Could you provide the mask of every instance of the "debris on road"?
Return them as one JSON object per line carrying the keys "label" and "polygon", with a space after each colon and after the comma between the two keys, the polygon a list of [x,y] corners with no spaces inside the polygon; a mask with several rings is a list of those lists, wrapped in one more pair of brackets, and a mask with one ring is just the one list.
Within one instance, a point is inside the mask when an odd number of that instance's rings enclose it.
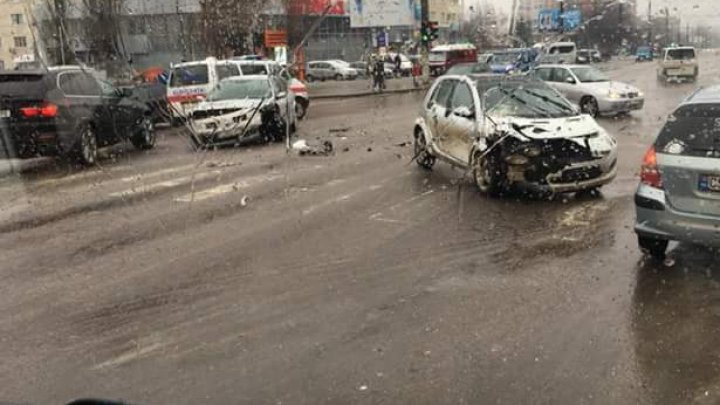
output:
{"label": "debris on road", "polygon": [[324,141],[319,145],[308,145],[307,140],[301,139],[292,144],[292,149],[298,152],[300,156],[308,155],[321,156],[327,156],[333,153],[334,149],[332,142],[328,141]]}
{"label": "debris on road", "polygon": [[343,133],[347,132],[352,128],[348,127],[343,127],[339,128],[331,128],[329,129],[329,133]]}
{"label": "debris on road", "polygon": [[405,147],[410,143],[406,142],[402,142],[398,144],[395,144],[395,146],[401,147]]}
{"label": "debris on road", "polygon": [[370,147],[368,147],[367,150],[367,152],[371,152],[374,150]]}
{"label": "debris on road", "polygon": [[240,202],[240,204],[242,207],[246,207],[248,204],[248,199],[249,199],[247,195],[243,196]]}

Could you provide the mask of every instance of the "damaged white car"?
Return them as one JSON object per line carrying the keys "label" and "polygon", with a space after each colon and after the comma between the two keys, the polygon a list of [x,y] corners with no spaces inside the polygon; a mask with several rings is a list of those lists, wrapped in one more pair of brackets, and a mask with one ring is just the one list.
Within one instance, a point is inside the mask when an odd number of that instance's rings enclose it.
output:
{"label": "damaged white car", "polygon": [[414,130],[415,148],[415,159],[422,168],[430,169],[438,159],[471,171],[476,184],[483,193],[495,194],[513,188],[540,192],[563,193],[598,189],[615,179],[617,168],[617,141],[588,115],[582,115],[563,96],[543,82],[530,78],[493,75],[446,76],[435,82],[425,99],[421,116],[417,119]]}
{"label": "damaged white car", "polygon": [[190,127],[198,142],[205,144],[237,143],[256,137],[268,142],[283,140],[287,134],[287,124],[291,133],[295,131],[297,122],[293,97],[284,79],[274,76],[241,76],[224,79],[209,94],[206,100],[201,103],[192,111]]}

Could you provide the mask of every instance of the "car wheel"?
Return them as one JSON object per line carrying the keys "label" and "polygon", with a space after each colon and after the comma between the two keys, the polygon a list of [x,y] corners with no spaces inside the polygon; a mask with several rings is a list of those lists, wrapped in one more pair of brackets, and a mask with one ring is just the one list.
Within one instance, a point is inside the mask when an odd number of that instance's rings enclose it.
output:
{"label": "car wheel", "polygon": [[303,120],[307,112],[307,108],[304,102],[299,98],[297,98],[295,104],[295,115],[298,120]]}
{"label": "car wheel", "polygon": [[337,81],[341,81],[345,78],[340,74],[336,74],[334,77],[335,80]]}
{"label": "car wheel", "polygon": [[582,112],[589,115],[594,118],[597,118],[599,115],[599,107],[596,99],[592,97],[586,97],[581,103],[580,107]]}
{"label": "car wheel", "polygon": [[426,140],[423,130],[418,130],[415,136],[414,145],[414,153],[415,159],[418,165],[422,168],[428,170],[432,169],[436,161],[436,157],[432,155],[428,149]]}
{"label": "car wheel", "polygon": [[310,75],[307,75],[306,78],[307,82],[314,82],[315,80],[314,76]]}
{"label": "car wheel", "polygon": [[79,133],[80,131],[78,142],[76,148],[76,154],[79,161],[83,164],[88,166],[93,165],[97,162],[98,149],[97,138],[93,126],[89,124],[83,124],[80,128]]}
{"label": "car wheel", "polygon": [[480,192],[493,196],[499,195],[502,190],[502,184],[499,173],[499,169],[495,163],[494,154],[492,154],[485,156],[480,152],[476,152],[473,157],[472,172],[474,181]]}
{"label": "car wheel", "polygon": [[139,131],[130,139],[132,143],[135,148],[140,149],[146,150],[151,149],[155,146],[156,140],[155,128],[149,116],[145,116],[142,120]]}
{"label": "car wheel", "polygon": [[649,238],[641,236],[638,236],[638,243],[640,248],[644,253],[649,255],[653,258],[659,260],[664,260],[666,256],[666,252],[668,247],[669,241],[667,240]]}

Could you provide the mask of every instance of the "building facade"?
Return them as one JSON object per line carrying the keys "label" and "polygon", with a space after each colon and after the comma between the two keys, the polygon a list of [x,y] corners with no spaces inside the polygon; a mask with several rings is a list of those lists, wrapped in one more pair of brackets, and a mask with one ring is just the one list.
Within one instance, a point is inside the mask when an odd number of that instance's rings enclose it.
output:
{"label": "building facade", "polygon": [[12,69],[21,63],[34,61],[36,56],[36,45],[30,28],[32,16],[31,12],[32,8],[32,0],[0,0],[0,41],[0,69]]}

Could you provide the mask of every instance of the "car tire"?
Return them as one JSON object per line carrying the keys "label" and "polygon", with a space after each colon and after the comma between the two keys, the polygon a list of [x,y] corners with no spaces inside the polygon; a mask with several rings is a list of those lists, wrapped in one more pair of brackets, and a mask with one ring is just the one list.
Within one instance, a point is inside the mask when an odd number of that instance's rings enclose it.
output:
{"label": "car tire", "polygon": [[155,128],[150,117],[145,115],[142,120],[139,131],[131,137],[131,141],[134,147],[138,149],[145,150],[152,149],[155,145],[156,141],[156,137]]}
{"label": "car tire", "polygon": [[83,165],[90,166],[97,163],[98,151],[98,146],[97,137],[93,125],[86,123],[79,126],[79,138],[76,145],[75,154],[78,161]]}
{"label": "car tire", "polygon": [[307,113],[307,106],[305,102],[300,98],[296,98],[295,103],[295,115],[298,120],[303,120],[305,117]]}
{"label": "car tire", "polygon": [[638,243],[641,250],[646,254],[657,260],[664,260],[666,256],[666,252],[669,244],[668,240],[650,238],[641,236],[638,236]]}
{"label": "car tire", "polygon": [[344,76],[340,74],[336,74],[334,77],[334,78],[336,81],[340,81],[344,80]]}
{"label": "car tire", "polygon": [[423,130],[417,130],[415,135],[414,144],[414,154],[416,163],[422,168],[426,170],[431,170],[436,162],[436,157],[432,155],[428,148],[425,136]]}
{"label": "car tire", "polygon": [[581,112],[589,115],[593,118],[597,118],[600,114],[599,107],[596,99],[592,97],[586,97],[581,101],[580,106]]}
{"label": "car tire", "polygon": [[307,82],[311,83],[315,81],[315,80],[314,76],[310,75],[307,75],[306,78]]}
{"label": "car tire", "polygon": [[494,197],[501,194],[503,187],[501,176],[498,175],[499,169],[495,163],[494,154],[483,156],[483,153],[478,151],[473,155],[472,168],[473,181],[480,192]]}

